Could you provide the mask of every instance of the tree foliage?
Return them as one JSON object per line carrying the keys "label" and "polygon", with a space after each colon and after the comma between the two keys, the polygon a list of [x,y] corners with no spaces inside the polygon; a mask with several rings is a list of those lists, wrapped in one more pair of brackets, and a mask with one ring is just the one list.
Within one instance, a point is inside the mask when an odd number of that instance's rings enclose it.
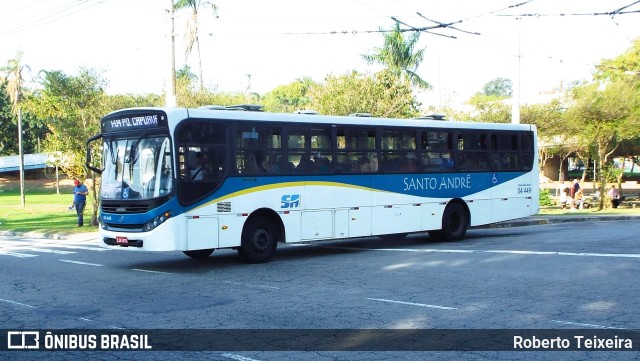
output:
{"label": "tree foliage", "polygon": [[[567,112],[566,116],[568,121],[578,125],[577,134],[585,143],[593,146],[595,154],[594,155],[599,161],[601,168],[606,168],[613,154],[621,141],[636,137],[640,126],[640,119],[637,115],[639,102],[637,93],[629,83],[619,81],[606,84],[593,83],[573,89],[572,97],[574,102]],[[605,194],[607,180],[604,172],[600,171],[599,178],[601,193]],[[600,208],[604,205],[601,199]]]}
{"label": "tree foliage", "polygon": [[468,103],[474,107],[475,111],[472,118],[476,121],[499,123],[509,123],[511,120],[511,105],[504,102],[503,99],[494,95],[485,95],[481,93],[477,93],[471,97]]}
{"label": "tree foliage", "polygon": [[[6,86],[0,80],[0,155],[15,155],[19,153],[18,146],[16,139],[18,132],[17,117],[12,113],[11,109],[12,105],[8,94],[6,91]],[[23,148],[24,154],[38,153],[43,151],[41,140],[44,138],[48,131],[46,127],[41,120],[33,116],[27,112],[22,112]]]}
{"label": "tree foliage", "polygon": [[507,98],[511,97],[513,92],[512,87],[512,80],[505,78],[499,77],[485,84],[483,88],[483,94],[487,96],[493,96],[501,98]]}
{"label": "tree foliage", "polygon": [[612,59],[604,59],[597,67],[598,70],[593,77],[597,80],[611,82],[621,81],[626,82],[631,82],[633,86],[640,87],[640,39],[636,39],[631,47],[621,55]]}
{"label": "tree foliage", "polygon": [[384,46],[374,48],[375,53],[362,55],[365,60],[370,64],[376,63],[385,66],[386,69],[398,78],[408,78],[412,85],[417,86],[423,89],[430,89],[431,85],[416,73],[417,69],[424,59],[425,48],[419,50],[415,50],[420,36],[420,32],[412,32],[406,40],[398,22],[396,22],[393,29],[390,33],[383,33],[384,41]]}
{"label": "tree foliage", "polygon": [[[45,120],[50,132],[45,139],[45,149],[50,153],[56,155],[56,163],[68,176],[85,179],[87,175],[85,167],[86,155],[86,140],[100,131],[100,118],[107,112],[104,89],[107,82],[95,71],[91,69],[80,69],[79,74],[75,76],[66,74],[61,71],[41,71],[39,79],[41,87],[30,96],[25,103],[25,109],[40,118]],[[90,197],[93,209],[91,221],[93,225],[97,224],[97,191],[99,185],[91,172],[92,180]],[[100,154],[99,149],[94,149],[93,154]]]}
{"label": "tree foliage", "polygon": [[320,85],[309,78],[301,78],[289,84],[278,86],[263,96],[261,101],[264,106],[266,111],[275,112],[284,112],[288,113],[304,109],[309,105],[310,101],[309,94],[312,88]]}
{"label": "tree foliage", "polygon": [[387,71],[382,71],[373,75],[361,74],[355,71],[348,74],[340,76],[331,75],[326,78],[324,84],[312,88],[310,107],[323,114],[346,115],[353,113],[369,113],[374,116],[381,117],[387,117],[408,118],[417,116],[419,105],[413,95],[408,79],[399,79],[394,73]]}

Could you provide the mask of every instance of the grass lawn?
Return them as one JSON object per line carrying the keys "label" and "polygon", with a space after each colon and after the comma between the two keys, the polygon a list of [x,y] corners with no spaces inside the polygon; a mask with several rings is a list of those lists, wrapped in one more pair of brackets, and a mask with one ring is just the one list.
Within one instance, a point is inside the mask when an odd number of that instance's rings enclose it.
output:
{"label": "grass lawn", "polygon": [[601,216],[612,215],[640,215],[640,208],[630,208],[624,207],[613,209],[615,208],[606,208],[601,211],[599,211],[595,208],[573,210],[569,209],[562,209],[558,207],[549,207],[547,208],[541,208],[539,214],[543,215],[564,216],[562,215],[571,216],[581,215],[590,216],[596,216],[603,215]]}
{"label": "grass lawn", "polygon": [[66,209],[71,205],[73,198],[71,181],[66,180],[60,184],[60,194],[56,194],[55,182],[51,180],[25,181],[25,206],[21,206],[19,182],[12,180],[0,179],[0,231],[55,233],[77,233],[97,230],[97,227],[89,226],[92,212],[92,204],[89,199],[84,214],[84,227],[76,227],[77,221],[76,212]]}

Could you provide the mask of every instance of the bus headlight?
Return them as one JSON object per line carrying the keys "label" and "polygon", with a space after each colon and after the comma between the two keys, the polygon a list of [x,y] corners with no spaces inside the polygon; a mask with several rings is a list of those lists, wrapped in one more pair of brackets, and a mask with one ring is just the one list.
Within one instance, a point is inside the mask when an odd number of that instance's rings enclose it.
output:
{"label": "bus headlight", "polygon": [[150,221],[146,223],[143,227],[143,231],[150,231],[154,229],[158,226],[166,221],[171,216],[170,212],[166,212],[156,217]]}
{"label": "bus headlight", "polygon": [[106,223],[103,221],[102,217],[98,217],[98,221],[100,225],[103,230],[109,230],[109,229]]}

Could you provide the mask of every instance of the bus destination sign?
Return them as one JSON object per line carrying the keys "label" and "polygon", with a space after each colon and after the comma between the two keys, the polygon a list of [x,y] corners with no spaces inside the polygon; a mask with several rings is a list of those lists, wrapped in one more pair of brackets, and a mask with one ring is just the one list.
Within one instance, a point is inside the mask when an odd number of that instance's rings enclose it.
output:
{"label": "bus destination sign", "polygon": [[166,126],[166,116],[158,114],[146,114],[142,115],[135,115],[113,118],[104,118],[102,124],[103,128],[103,132],[112,132],[145,129],[154,129],[160,127]]}

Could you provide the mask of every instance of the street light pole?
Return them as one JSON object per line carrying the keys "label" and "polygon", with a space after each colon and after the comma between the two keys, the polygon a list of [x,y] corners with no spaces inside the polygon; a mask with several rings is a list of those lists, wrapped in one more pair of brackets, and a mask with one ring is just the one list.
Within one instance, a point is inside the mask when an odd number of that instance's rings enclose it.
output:
{"label": "street light pole", "polygon": [[165,101],[165,106],[170,107],[176,107],[176,91],[175,52],[175,38],[174,23],[175,19],[174,12],[174,5],[173,0],[169,0],[168,17],[169,15],[169,27],[170,31],[169,36],[170,64],[169,80],[167,78]]}
{"label": "street light pole", "polygon": [[515,21],[518,21],[518,45],[517,62],[515,82],[513,92],[512,117],[512,124],[520,124],[520,98],[521,76],[521,18],[517,17]]}

